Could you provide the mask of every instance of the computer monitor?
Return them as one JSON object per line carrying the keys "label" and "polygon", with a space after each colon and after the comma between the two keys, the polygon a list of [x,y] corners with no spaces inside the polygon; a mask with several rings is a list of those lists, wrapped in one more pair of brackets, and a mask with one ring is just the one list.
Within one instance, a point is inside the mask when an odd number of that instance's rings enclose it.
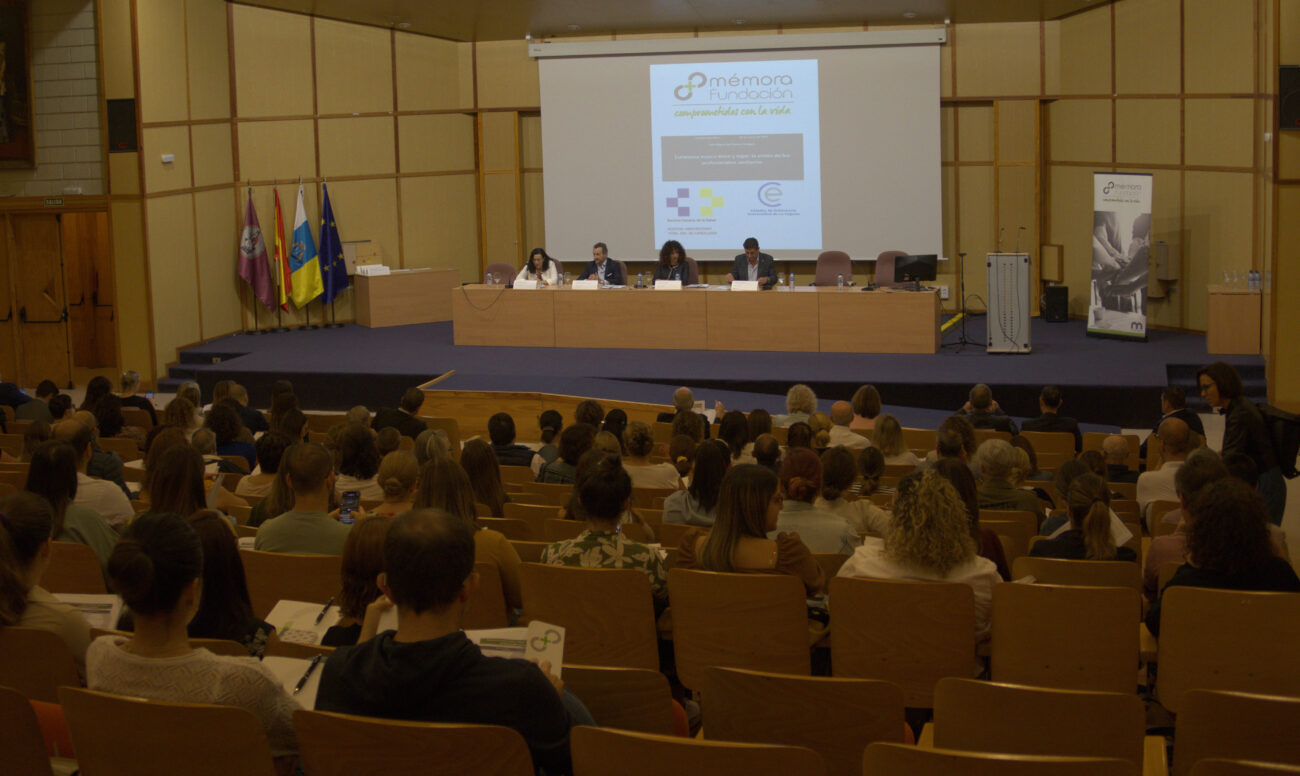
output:
{"label": "computer monitor", "polygon": [[924,255],[904,255],[895,257],[894,272],[894,281],[898,283],[916,281],[933,281],[937,279],[937,268],[938,256],[934,253]]}

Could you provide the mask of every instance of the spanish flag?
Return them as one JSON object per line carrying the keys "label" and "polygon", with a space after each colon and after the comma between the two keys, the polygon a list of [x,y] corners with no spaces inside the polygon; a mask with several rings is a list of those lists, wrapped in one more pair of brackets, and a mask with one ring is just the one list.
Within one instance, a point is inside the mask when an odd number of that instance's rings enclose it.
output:
{"label": "spanish flag", "polygon": [[278,301],[282,310],[289,311],[289,301],[292,285],[289,267],[288,247],[285,240],[282,212],[277,187],[274,190],[275,208],[274,260],[278,290]]}
{"label": "spanish flag", "polygon": [[289,257],[291,284],[291,299],[300,310],[323,293],[324,287],[319,259],[305,211],[303,186],[299,184],[293,234]]}

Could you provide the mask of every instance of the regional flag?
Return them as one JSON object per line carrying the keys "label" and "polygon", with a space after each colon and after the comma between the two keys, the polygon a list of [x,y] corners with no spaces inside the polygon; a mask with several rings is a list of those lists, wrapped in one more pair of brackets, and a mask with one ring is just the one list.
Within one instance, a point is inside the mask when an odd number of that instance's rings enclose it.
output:
{"label": "regional flag", "polygon": [[323,304],[328,304],[340,293],[347,288],[349,284],[343,252],[333,215],[328,193],[327,186],[323,184],[323,197],[320,239],[320,259],[322,263],[324,285]]}
{"label": "regional flag", "polygon": [[255,296],[268,310],[273,308],[275,303],[275,295],[268,265],[266,245],[252,199],[252,191],[250,187],[249,191],[243,229],[239,246],[238,267],[238,275],[252,287]]}
{"label": "regional flag", "polygon": [[292,288],[292,284],[289,266],[289,257],[285,237],[281,207],[277,187],[274,191],[275,207],[275,227],[274,260],[278,285],[278,301],[282,310],[289,311],[289,298]]}
{"label": "regional flag", "polygon": [[323,284],[320,263],[305,211],[303,186],[299,185],[291,247],[289,254],[289,264],[292,287],[291,297],[295,305],[301,309],[323,293]]}

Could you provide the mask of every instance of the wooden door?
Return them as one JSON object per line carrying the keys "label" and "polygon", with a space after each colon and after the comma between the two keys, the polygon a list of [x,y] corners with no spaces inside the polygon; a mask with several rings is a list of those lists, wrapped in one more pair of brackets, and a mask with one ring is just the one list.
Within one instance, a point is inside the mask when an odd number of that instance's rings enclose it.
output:
{"label": "wooden door", "polygon": [[116,334],[106,212],[66,213],[61,218],[62,248],[68,303],[72,360],[76,367],[99,368],[116,366]]}
{"label": "wooden door", "polygon": [[18,372],[24,385],[34,386],[43,379],[49,379],[61,386],[69,385],[71,378],[70,350],[68,336],[68,316],[61,255],[61,240],[59,216],[54,214],[11,215],[9,219],[9,266],[14,283],[20,362]]}
{"label": "wooden door", "polygon": [[13,287],[10,266],[10,247],[9,222],[7,216],[0,216],[0,380],[9,381],[16,381],[20,379],[19,370],[16,315],[17,307],[14,303]]}

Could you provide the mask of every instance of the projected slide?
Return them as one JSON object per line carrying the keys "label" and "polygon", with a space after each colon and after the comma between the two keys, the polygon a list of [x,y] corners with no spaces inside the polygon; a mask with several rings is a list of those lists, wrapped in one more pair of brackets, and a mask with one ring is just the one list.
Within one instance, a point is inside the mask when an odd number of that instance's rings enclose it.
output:
{"label": "projected slide", "polygon": [[819,249],[822,244],[822,223],[819,124],[818,61],[812,59],[650,65],[653,219],[656,244],[673,239],[683,242],[689,249],[738,250],[745,237],[757,237],[764,249]]}

